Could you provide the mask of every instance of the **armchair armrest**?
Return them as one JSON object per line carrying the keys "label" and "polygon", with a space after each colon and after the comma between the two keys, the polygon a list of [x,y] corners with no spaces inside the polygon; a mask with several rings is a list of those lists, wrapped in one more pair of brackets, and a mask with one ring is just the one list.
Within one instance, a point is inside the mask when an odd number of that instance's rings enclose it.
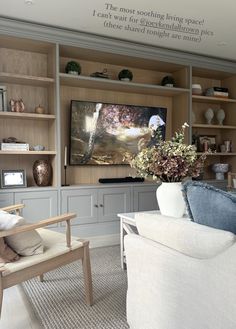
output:
{"label": "armchair armrest", "polygon": [[23,204],[16,204],[18,205],[13,205],[1,208],[0,209],[7,212],[15,211],[19,211],[21,209],[25,207],[25,205]]}
{"label": "armchair armrest", "polygon": [[5,237],[10,236],[15,234],[29,231],[47,226],[53,224],[61,222],[66,221],[67,227],[66,237],[67,245],[69,248],[71,245],[71,239],[70,224],[70,220],[75,217],[76,217],[76,213],[67,213],[69,214],[65,214],[47,219],[42,220],[36,223],[23,225],[21,226],[16,227],[13,229],[2,231],[0,231],[0,237]]}

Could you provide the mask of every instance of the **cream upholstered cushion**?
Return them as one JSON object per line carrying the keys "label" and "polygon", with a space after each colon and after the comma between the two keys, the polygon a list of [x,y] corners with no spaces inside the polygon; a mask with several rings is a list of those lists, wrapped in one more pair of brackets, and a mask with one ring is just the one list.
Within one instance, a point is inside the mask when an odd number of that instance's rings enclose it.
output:
{"label": "cream upholstered cushion", "polygon": [[26,222],[25,221],[23,217],[13,214],[11,214],[5,211],[1,210],[0,211],[0,231],[3,230],[7,230],[12,229],[17,226],[22,225]]}
{"label": "cream upholstered cushion", "polygon": [[65,234],[52,231],[49,229],[37,229],[38,232],[42,238],[44,247],[44,252],[45,253],[31,256],[23,256],[17,261],[13,263],[5,264],[2,273],[3,276],[7,276],[9,274],[31,266],[39,263],[53,258],[60,255],[67,253],[68,251],[76,249],[83,246],[82,242],[77,241],[73,236],[71,240],[72,241],[70,249],[66,246],[66,236]]}
{"label": "cream upholstered cushion", "polygon": [[29,256],[43,253],[44,249],[42,242],[42,238],[36,230],[31,230],[33,231],[30,231],[19,233],[9,236],[6,237],[5,240],[7,244],[8,245],[18,254],[22,256]]}
{"label": "cream upholstered cushion", "polygon": [[137,227],[140,235],[147,238],[155,241],[189,256],[202,259],[212,257],[225,250],[236,242],[236,237],[233,233],[198,224],[185,219],[178,219],[161,215],[140,213],[136,218]]}

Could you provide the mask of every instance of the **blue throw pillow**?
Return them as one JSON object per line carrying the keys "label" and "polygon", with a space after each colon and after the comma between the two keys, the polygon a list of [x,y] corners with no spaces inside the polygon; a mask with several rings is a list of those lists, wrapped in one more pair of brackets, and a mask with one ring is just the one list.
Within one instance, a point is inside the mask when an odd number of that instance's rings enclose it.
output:
{"label": "blue throw pillow", "polygon": [[216,228],[232,232],[236,235],[236,197],[232,194],[222,190],[216,188],[208,184],[196,181],[188,181],[183,184],[183,192],[188,212],[190,217],[194,222]]}

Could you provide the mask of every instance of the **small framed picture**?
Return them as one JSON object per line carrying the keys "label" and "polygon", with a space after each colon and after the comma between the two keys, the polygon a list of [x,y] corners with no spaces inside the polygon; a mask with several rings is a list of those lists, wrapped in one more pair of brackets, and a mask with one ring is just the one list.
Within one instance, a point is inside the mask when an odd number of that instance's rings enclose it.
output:
{"label": "small framed picture", "polygon": [[25,187],[27,186],[26,181],[26,177],[25,170],[1,170],[1,188],[12,188]]}
{"label": "small framed picture", "polygon": [[216,151],[216,136],[214,135],[200,135],[199,138],[199,147],[198,147],[200,152],[205,152],[209,150],[214,151]]}

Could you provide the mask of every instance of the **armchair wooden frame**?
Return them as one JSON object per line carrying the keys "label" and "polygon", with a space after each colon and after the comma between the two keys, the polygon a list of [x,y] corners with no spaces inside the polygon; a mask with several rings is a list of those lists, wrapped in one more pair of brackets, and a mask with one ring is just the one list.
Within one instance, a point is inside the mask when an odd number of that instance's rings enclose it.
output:
{"label": "armchair wooden frame", "polygon": [[[66,223],[65,248],[68,248],[68,252],[50,259],[43,260],[38,263],[6,275],[7,276],[2,275],[4,268],[0,268],[0,315],[1,313],[3,294],[3,290],[12,286],[18,284],[34,277],[39,276],[40,281],[43,281],[43,274],[59,267],[75,261],[81,258],[83,267],[85,290],[85,301],[87,305],[92,305],[93,301],[91,268],[89,250],[89,241],[78,239],[81,243],[79,246],[72,250],[71,248],[71,237],[70,220],[77,215],[73,213],[68,213],[48,219],[42,220],[36,223],[32,224],[23,225],[10,230],[0,231],[0,237],[6,237],[17,233],[29,231],[65,221]],[[0,209],[10,212],[15,211],[17,215],[24,206],[23,204],[19,204]]]}

